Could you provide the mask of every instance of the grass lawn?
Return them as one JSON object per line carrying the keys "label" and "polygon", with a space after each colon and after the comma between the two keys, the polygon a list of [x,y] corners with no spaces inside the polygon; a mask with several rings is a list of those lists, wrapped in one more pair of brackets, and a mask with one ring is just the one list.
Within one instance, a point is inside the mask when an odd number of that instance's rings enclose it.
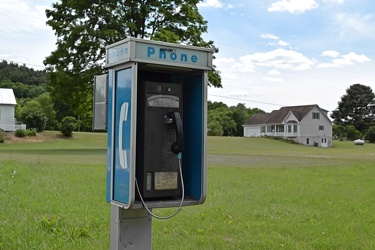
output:
{"label": "grass lawn", "polygon": [[[257,138],[208,137],[208,191],[206,203],[199,206],[183,207],[180,213],[170,220],[153,220],[153,249],[361,249],[375,249],[375,145],[356,146],[351,142],[334,141],[334,148],[319,148],[288,144],[270,139]],[[106,140],[105,133],[74,133],[74,138],[63,139],[55,132],[45,132],[37,136],[51,138],[40,142],[16,142],[0,144],[0,249],[109,249],[109,235],[110,205],[105,202]],[[166,215],[171,213],[172,209],[153,209],[157,214]]]}

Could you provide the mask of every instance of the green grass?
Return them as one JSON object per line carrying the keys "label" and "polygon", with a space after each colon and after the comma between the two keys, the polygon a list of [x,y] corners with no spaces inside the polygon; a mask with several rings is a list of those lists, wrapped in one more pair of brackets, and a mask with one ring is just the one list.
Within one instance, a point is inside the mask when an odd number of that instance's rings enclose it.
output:
{"label": "green grass", "polygon": [[0,249],[93,249],[93,246],[97,246],[101,249],[109,249],[108,231],[109,227],[108,215],[109,207],[105,200],[105,161],[106,153],[105,144],[106,134],[75,133],[73,138],[66,139],[60,138],[45,142],[6,144],[0,145]]}
{"label": "green grass", "polygon": [[[375,249],[375,163],[375,145],[356,146],[351,142],[334,141],[334,148],[319,148],[294,145],[263,138],[240,138],[208,137],[208,191],[206,203],[199,206],[183,207],[179,214],[170,220],[153,220],[153,249],[361,249]],[[72,139],[55,138],[51,141],[28,143],[0,144],[0,249],[109,249],[109,233],[110,205],[105,202],[106,134],[75,133]],[[167,215],[175,210],[171,209],[153,209],[156,214]]]}

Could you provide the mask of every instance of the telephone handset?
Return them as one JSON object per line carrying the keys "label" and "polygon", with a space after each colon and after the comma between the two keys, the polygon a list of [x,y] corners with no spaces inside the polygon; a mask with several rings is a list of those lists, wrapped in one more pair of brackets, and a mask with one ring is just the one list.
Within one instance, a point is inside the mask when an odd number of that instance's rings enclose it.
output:
{"label": "telephone handset", "polygon": [[128,113],[128,108],[129,104],[128,102],[124,102],[121,107],[120,113],[119,126],[119,158],[120,166],[124,169],[128,168],[127,163],[127,153],[126,149],[123,148],[123,123],[127,121]]}
{"label": "telephone handset", "polygon": [[171,145],[171,151],[176,154],[181,153],[183,152],[184,148],[184,138],[183,131],[182,120],[179,112],[170,112],[169,114],[165,116],[165,123],[168,123],[175,124],[176,136],[176,142],[173,142]]}

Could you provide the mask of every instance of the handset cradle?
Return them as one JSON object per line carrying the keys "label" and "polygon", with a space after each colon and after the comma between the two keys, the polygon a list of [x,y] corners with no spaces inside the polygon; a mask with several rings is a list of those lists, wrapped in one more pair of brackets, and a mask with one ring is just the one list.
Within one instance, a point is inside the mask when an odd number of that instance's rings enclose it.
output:
{"label": "handset cradle", "polygon": [[126,122],[127,122],[128,112],[129,103],[128,102],[124,102],[121,107],[120,113],[119,126],[119,161],[120,165],[123,169],[127,169],[128,168],[127,161],[127,153],[126,149],[123,148],[123,123]]}

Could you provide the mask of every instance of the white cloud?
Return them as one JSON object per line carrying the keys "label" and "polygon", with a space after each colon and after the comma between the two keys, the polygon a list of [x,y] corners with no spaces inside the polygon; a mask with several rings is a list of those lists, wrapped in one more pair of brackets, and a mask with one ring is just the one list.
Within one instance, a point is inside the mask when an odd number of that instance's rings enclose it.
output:
{"label": "white cloud", "polygon": [[289,46],[289,43],[285,42],[286,41],[279,40],[277,44],[281,46],[285,46],[283,47],[288,46]]}
{"label": "white cloud", "polygon": [[238,63],[235,59],[231,58],[216,58],[214,62],[218,69],[219,69],[221,73],[222,79],[226,79],[231,80],[236,79],[238,75],[238,72],[244,72],[251,73],[255,72],[254,67],[253,65],[249,65],[245,66]]}
{"label": "white cloud", "polygon": [[339,56],[340,54],[339,52],[331,50],[326,50],[328,51],[324,51],[322,54],[323,57],[328,57],[335,58]]}
{"label": "white cloud", "polygon": [[348,53],[350,54],[344,55],[343,54],[343,59],[348,61],[359,62],[357,63],[362,63],[366,62],[371,61],[371,59],[364,55],[363,54],[359,55],[353,52]]}
{"label": "white cloud", "polygon": [[335,68],[349,65],[353,65],[355,63],[363,63],[367,62],[372,61],[371,59],[364,55],[363,54],[359,55],[353,52],[348,53],[350,54],[342,55],[341,57],[333,59],[331,63],[321,63],[316,66],[319,68]]}
{"label": "white cloud", "polygon": [[282,49],[277,49],[272,51],[263,53],[257,53],[250,55],[244,56],[239,59],[239,63],[237,64],[237,68],[250,68],[254,69],[256,67],[266,67],[278,69],[301,70],[310,69],[315,63],[311,60],[302,54],[295,51]]}
{"label": "white cloud", "polygon": [[268,43],[269,45],[274,46],[278,45],[281,46],[285,47],[290,45],[290,44],[284,41],[279,39],[280,38],[272,34],[261,34],[260,38],[267,39],[278,40],[277,43],[271,42]]}
{"label": "white cloud", "polygon": [[281,74],[278,70],[272,69],[274,70],[270,70],[268,73],[268,75],[281,75]]}
{"label": "white cloud", "polygon": [[331,2],[341,4],[345,3],[344,2],[344,0],[324,0],[324,2]]}
{"label": "white cloud", "polygon": [[[198,7],[207,8],[215,8],[219,9],[220,8],[224,8],[226,10],[235,8],[234,7],[234,5],[229,3],[225,4],[222,3],[221,0],[203,0],[203,1],[198,3],[197,5]],[[231,15],[236,15],[235,13],[231,13]],[[239,6],[241,5],[236,5]]]}
{"label": "white cloud", "polygon": [[372,14],[364,15],[356,13],[352,14],[353,13],[339,13],[334,16],[335,26],[339,27],[339,32],[341,37],[348,37],[352,38],[358,35],[362,37],[369,37],[375,40],[375,34],[370,31],[375,29],[374,20],[374,15]]}
{"label": "white cloud", "polygon": [[289,12],[293,14],[303,13],[304,12],[318,7],[320,5],[314,0],[279,0],[279,1],[272,3],[272,4],[268,9],[269,12],[285,11]]}
{"label": "white cloud", "polygon": [[200,3],[198,3],[199,8],[200,7],[211,8],[222,8],[224,7],[223,3],[220,2],[220,0],[208,0],[204,1]]}
{"label": "white cloud", "polygon": [[280,78],[265,77],[264,77],[260,80],[264,81],[273,82],[281,82],[285,81],[284,79]]}
{"label": "white cloud", "polygon": [[277,40],[280,38],[272,34],[261,34],[261,38],[268,39],[272,39]]}
{"label": "white cloud", "polygon": [[280,72],[276,69],[299,70],[303,70],[310,69],[315,63],[310,59],[306,57],[302,54],[295,51],[282,49],[277,49],[272,51],[261,53],[256,53],[248,55],[241,57],[237,60],[232,58],[218,58],[214,61],[218,68],[222,73],[222,77],[228,79],[234,79],[236,74],[241,73],[255,73],[257,68],[261,67],[266,68],[272,68],[272,70],[268,71],[268,75],[280,75]]}

